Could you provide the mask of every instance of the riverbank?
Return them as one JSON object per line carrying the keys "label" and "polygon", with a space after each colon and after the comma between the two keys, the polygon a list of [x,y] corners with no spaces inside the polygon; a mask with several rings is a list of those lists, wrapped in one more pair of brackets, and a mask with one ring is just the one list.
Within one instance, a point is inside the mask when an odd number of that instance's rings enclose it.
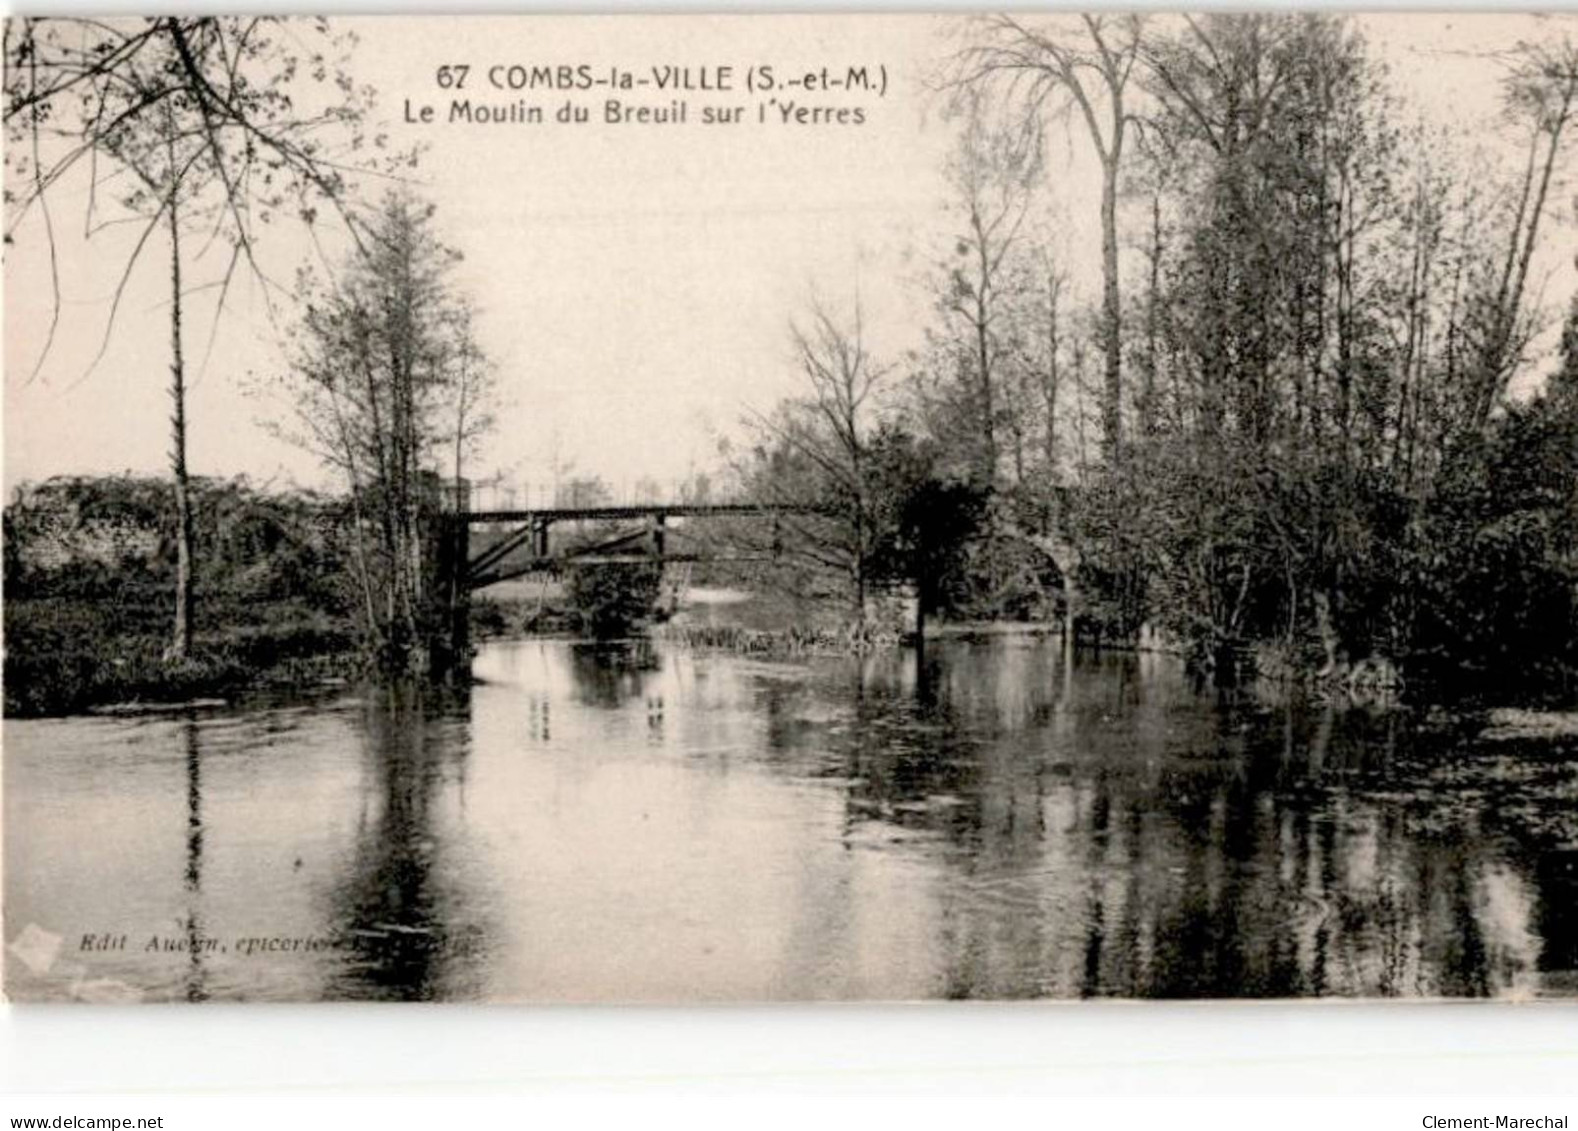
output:
{"label": "riverbank", "polygon": [[[693,586],[647,628],[653,637],[682,648],[775,657],[854,654],[913,644],[913,608],[888,610],[891,616],[864,630],[855,630],[846,604],[762,590]],[[1552,678],[1512,689],[1475,671],[1449,672],[1423,670],[1405,682],[1396,664],[1375,656],[1327,672],[1318,668],[1324,659],[1311,647],[1292,655],[1275,646],[1245,648],[1244,663],[1231,682],[1269,699],[1303,696],[1361,707],[1443,705],[1473,713],[1518,707],[1540,712],[1569,711],[1575,706],[1572,679]],[[478,594],[473,609],[474,640],[584,636],[581,620],[557,580],[546,577],[505,583]],[[926,641],[985,641],[1000,637],[1061,637],[1062,625],[1056,621],[958,620],[931,616],[924,627]],[[1080,651],[1186,657],[1185,645],[1159,631],[1146,628],[1136,640],[1082,639]]]}
{"label": "riverbank", "polygon": [[164,658],[173,633],[176,561],[168,483],[158,478],[126,477],[62,477],[22,489],[5,508],[4,704],[7,717],[71,714],[117,704],[167,703],[236,696],[261,687],[312,687],[327,679],[354,674],[359,667],[339,532],[344,526],[333,502],[309,493],[259,490],[243,480],[194,479],[195,544],[193,640],[188,655],[176,661]]}
{"label": "riverbank", "polygon": [[291,602],[233,605],[202,611],[189,656],[175,661],[163,657],[169,638],[167,603],[121,602],[54,597],[5,601],[4,711],[8,718],[75,714],[108,707],[233,697],[264,688],[308,688],[357,674],[359,662],[349,624]]}
{"label": "riverbank", "polygon": [[[661,592],[659,606],[646,621],[644,629],[657,639],[683,647],[760,654],[842,654],[897,646],[911,639],[910,618],[892,609],[881,609],[868,624],[857,625],[845,603],[811,598],[800,599],[770,591],[694,586],[679,594],[669,590]],[[473,595],[471,626],[474,641],[591,635],[584,612],[576,608],[564,585],[556,579],[541,577],[498,584]]]}

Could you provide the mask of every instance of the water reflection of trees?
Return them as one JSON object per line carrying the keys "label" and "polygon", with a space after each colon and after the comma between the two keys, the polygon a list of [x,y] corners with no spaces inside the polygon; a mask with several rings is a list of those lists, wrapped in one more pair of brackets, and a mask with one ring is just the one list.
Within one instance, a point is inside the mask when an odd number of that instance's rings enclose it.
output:
{"label": "water reflection of trees", "polygon": [[196,715],[189,715],[180,725],[186,774],[187,796],[185,868],[183,886],[188,898],[188,911],[184,926],[188,960],[184,995],[191,1003],[208,1000],[205,935],[201,910],[204,827],[202,804],[202,748]]}
{"label": "water reflection of trees", "polygon": [[643,694],[647,675],[661,670],[661,658],[648,639],[578,644],[570,646],[571,672],[576,699],[584,705],[613,708]]}
{"label": "water reflection of trees", "polygon": [[878,829],[876,840],[938,863],[944,992],[956,996],[1478,996],[1527,990],[1540,969],[1573,968],[1572,869],[1551,864],[1555,847],[1537,829],[1486,803],[1480,778],[1491,771],[1456,735],[1431,732],[1400,712],[1338,711],[1329,705],[1200,699],[1177,672],[1142,670],[1134,657],[1112,657],[1065,674],[1053,648],[929,647],[925,674],[882,663],[862,667],[852,720],[840,727],[792,725],[796,702],[778,703],[768,736],[781,753],[821,751],[836,760],[846,785],[847,836]]}
{"label": "water reflection of trees", "polygon": [[441,863],[447,845],[434,812],[447,776],[460,774],[469,744],[470,700],[466,690],[438,691],[406,683],[368,691],[363,710],[364,755],[371,780],[371,813],[363,816],[343,881],[334,894],[334,914],[347,952],[333,997],[420,1000],[461,997],[483,934]]}

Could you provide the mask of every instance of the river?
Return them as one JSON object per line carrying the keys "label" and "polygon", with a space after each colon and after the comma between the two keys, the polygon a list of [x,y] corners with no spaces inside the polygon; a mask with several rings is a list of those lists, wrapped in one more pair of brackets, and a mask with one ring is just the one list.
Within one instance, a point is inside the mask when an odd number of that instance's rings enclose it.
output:
{"label": "river", "polygon": [[1083,997],[1540,997],[1578,994],[1578,747],[1570,740],[1494,739],[1447,715],[1266,702],[1199,689],[1169,658],[1110,654],[1065,667],[1055,641],[1001,635],[867,657],[779,663],[637,643],[602,647],[548,639],[486,645],[469,695],[382,690],[150,716],[5,721],[4,840],[8,991],[14,1000],[245,1000],[658,1001]]}

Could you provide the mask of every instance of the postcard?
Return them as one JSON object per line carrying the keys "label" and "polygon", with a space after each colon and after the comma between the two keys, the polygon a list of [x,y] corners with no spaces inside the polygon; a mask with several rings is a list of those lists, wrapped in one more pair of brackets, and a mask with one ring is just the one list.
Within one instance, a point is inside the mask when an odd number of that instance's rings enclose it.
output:
{"label": "postcard", "polygon": [[4,994],[14,1002],[718,1002],[1150,999],[1571,999],[1578,987],[1578,283],[1573,258],[1578,135],[1578,23],[1571,15],[1258,12],[11,18],[5,28]]}

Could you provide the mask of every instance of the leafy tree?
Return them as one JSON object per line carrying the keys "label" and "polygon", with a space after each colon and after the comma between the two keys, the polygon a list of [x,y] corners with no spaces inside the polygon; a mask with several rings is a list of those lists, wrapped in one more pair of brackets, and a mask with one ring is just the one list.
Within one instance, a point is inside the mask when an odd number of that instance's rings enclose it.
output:
{"label": "leafy tree", "polygon": [[353,256],[331,283],[321,284],[311,272],[303,272],[298,290],[303,313],[294,336],[291,371],[283,377],[295,404],[296,424],[281,431],[316,454],[339,476],[348,493],[356,534],[353,541],[360,621],[368,647],[383,668],[393,672],[428,669],[442,595],[433,591],[433,563],[428,560],[439,494],[436,467],[475,436],[471,429],[486,413],[486,387],[476,384],[479,367],[487,364],[473,338],[472,309],[449,280],[460,253],[442,243],[434,229],[434,209],[404,192],[394,192],[366,233],[366,252]]}
{"label": "leafy tree", "polygon": [[610,562],[572,566],[568,572],[567,596],[572,607],[577,610],[587,631],[600,640],[625,636],[635,627],[652,616],[661,593],[662,567],[660,563]]}

